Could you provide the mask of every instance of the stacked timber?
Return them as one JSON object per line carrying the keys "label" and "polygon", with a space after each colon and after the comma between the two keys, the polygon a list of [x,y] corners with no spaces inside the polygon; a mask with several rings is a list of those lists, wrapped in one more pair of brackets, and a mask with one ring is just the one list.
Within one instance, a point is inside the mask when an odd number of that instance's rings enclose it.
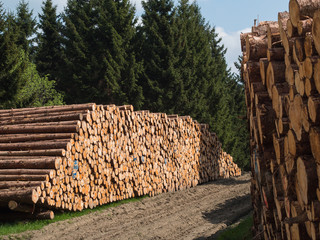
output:
{"label": "stacked timber", "polygon": [[241,39],[243,55],[242,76],[245,83],[246,93],[247,115],[250,123],[252,179],[251,192],[254,209],[254,231],[255,239],[320,239],[320,119],[320,5],[320,0],[290,0],[289,7],[289,12],[278,13],[278,22],[265,22],[261,25],[254,27],[252,33],[241,34]]}
{"label": "stacked timber", "polygon": [[[0,207],[21,213],[23,218],[53,218],[55,209],[79,211],[116,201],[143,195],[153,196],[163,192],[174,191],[191,187],[219,178],[241,175],[241,171],[233,161],[231,156],[223,152],[217,136],[209,131],[209,125],[199,124],[188,116],[168,115],[161,113],[151,113],[147,111],[134,111],[133,106],[98,105],[92,103],[78,105],[0,110]],[[0,217],[7,219],[5,215]]]}

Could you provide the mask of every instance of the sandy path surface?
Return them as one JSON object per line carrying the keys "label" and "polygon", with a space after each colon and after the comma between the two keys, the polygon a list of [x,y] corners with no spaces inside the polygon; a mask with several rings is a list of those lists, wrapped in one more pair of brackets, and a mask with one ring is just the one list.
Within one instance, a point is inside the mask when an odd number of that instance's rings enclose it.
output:
{"label": "sandy path surface", "polygon": [[91,239],[177,239],[185,240],[190,239],[214,239],[216,233],[233,223],[246,214],[251,210],[251,202],[249,194],[250,190],[250,175],[246,174],[238,178],[220,180],[189,189],[171,193],[166,193],[150,198],[145,198],[140,201],[129,203],[69,220],[54,223],[47,226],[40,230],[27,232],[10,237],[21,239],[33,239],[46,240],[57,239],[61,240],[68,239],[84,240]]}

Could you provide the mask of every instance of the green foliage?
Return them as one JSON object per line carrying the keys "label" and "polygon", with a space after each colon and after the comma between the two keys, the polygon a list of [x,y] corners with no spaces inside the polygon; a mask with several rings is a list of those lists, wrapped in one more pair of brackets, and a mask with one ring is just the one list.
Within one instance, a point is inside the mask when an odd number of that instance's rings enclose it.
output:
{"label": "green foliage", "polygon": [[56,12],[57,7],[52,5],[52,0],[47,0],[43,2],[42,10],[42,14],[39,14],[39,21],[38,27],[41,31],[37,37],[37,44],[35,60],[36,65],[40,75],[43,76],[48,75],[52,79],[59,81],[59,70],[62,63],[62,55],[63,53],[61,43],[62,41],[60,33],[62,26],[58,19]]}
{"label": "green foliage", "polygon": [[4,14],[4,10],[0,7],[1,14],[0,19],[1,28],[0,41],[0,100],[0,107],[5,108],[10,107],[15,105],[14,98],[18,90],[23,86],[22,75],[26,68],[26,63],[22,59],[21,52],[16,44],[17,39],[17,35],[14,29],[14,18],[12,14]]}
{"label": "green foliage", "polygon": [[16,107],[38,107],[42,106],[63,105],[63,97],[55,88],[55,80],[49,80],[46,76],[40,77],[36,69],[35,64],[29,62],[25,54],[22,51],[22,56],[21,60],[26,62],[27,66],[21,77],[21,79],[24,83],[21,89],[18,90],[15,96],[14,100]]}
{"label": "green foliage", "polygon": [[16,31],[18,35],[17,44],[22,47],[23,50],[28,54],[32,54],[33,44],[34,41],[33,36],[36,32],[36,19],[32,16],[34,11],[30,11],[28,2],[25,2],[25,0],[20,0],[20,1],[17,8],[17,15],[15,19],[16,25]]}
{"label": "green foliage", "polygon": [[[6,15],[1,14],[2,18],[0,21],[2,30],[0,36],[0,50],[2,54],[0,56],[0,107],[3,108],[29,107],[30,106],[57,105],[63,103],[62,99],[62,95],[57,92],[54,88],[54,81],[49,81],[46,77],[40,78],[37,72],[35,65],[29,61],[28,56],[17,44],[19,37],[19,33],[15,32],[15,27],[14,18],[11,13]],[[0,11],[3,13],[3,11],[0,7]]]}
{"label": "green foliage", "polygon": [[218,236],[217,240],[251,240],[253,236],[252,237],[251,229],[253,225],[253,219],[252,215],[251,215],[247,217],[241,222],[236,226],[228,229]]}
{"label": "green foliage", "polygon": [[138,108],[142,105],[143,98],[142,93],[142,88],[137,85],[137,77],[141,71],[141,64],[136,61],[131,42],[134,37],[135,31],[134,25],[136,21],[134,15],[135,11],[128,0],[121,1],[105,0],[81,1],[69,0],[64,17],[65,25],[63,32],[65,48],[65,65],[62,71],[62,84],[61,89],[65,89],[67,98],[67,102],[93,102],[106,104],[111,103],[119,104],[132,103]]}
{"label": "green foliage", "polygon": [[177,94],[182,94],[178,91],[182,91],[181,86],[182,83],[179,78],[178,73],[175,68],[176,57],[174,50],[174,32],[175,14],[174,5],[172,0],[151,0],[147,1],[141,1],[145,12],[142,16],[142,25],[139,29],[139,34],[140,38],[137,40],[142,42],[140,46],[141,49],[139,58],[144,61],[144,72],[143,76],[140,80],[140,83],[143,87],[144,94],[146,101],[144,107],[152,111],[172,113],[174,112],[174,101],[179,105]]}

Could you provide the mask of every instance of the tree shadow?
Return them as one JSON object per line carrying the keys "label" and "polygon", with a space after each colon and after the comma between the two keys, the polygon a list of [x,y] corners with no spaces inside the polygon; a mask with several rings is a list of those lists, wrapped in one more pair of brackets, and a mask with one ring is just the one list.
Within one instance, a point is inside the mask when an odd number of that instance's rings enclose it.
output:
{"label": "tree shadow", "polygon": [[[238,220],[247,215],[252,211],[251,199],[250,194],[248,194],[243,196],[230,199],[223,203],[218,205],[216,209],[203,213],[203,218],[212,223],[212,224],[216,224],[223,223],[227,226],[229,226],[237,222]],[[212,235],[208,237],[199,237],[194,240],[215,239],[223,230],[224,232],[225,228],[220,230]]]}

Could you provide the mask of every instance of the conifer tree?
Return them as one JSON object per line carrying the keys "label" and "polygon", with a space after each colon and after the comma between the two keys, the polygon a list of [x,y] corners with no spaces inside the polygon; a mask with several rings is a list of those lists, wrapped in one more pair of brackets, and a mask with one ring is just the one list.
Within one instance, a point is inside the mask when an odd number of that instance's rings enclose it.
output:
{"label": "conifer tree", "polygon": [[0,53],[1,51],[0,58],[0,107],[2,108],[9,107],[14,105],[14,98],[17,92],[23,85],[22,79],[22,75],[26,68],[25,62],[21,60],[23,52],[21,52],[16,44],[18,36],[15,31],[14,15],[10,14],[6,14],[3,9],[1,4],[0,6]]}
{"label": "conifer tree", "polygon": [[28,54],[32,54],[33,52],[34,35],[36,34],[36,20],[33,16],[33,11],[31,10],[30,12],[28,2],[25,2],[25,0],[20,0],[20,1],[17,8],[16,23],[16,30],[18,34],[17,44],[22,47],[23,50]]}
{"label": "conifer tree", "polygon": [[64,18],[65,22],[64,36],[65,42],[65,71],[63,83],[68,97],[67,102],[85,102],[92,101],[105,104],[110,103],[120,104],[127,103],[133,103],[138,109],[142,104],[142,89],[137,84],[137,75],[140,71],[140,64],[136,62],[131,42],[135,33],[134,26],[135,22],[134,13],[134,9],[128,0],[117,1],[111,0],[94,0],[89,2],[83,0],[77,1],[73,0],[69,0]]}
{"label": "conifer tree", "polygon": [[184,114],[188,114],[202,122],[210,123],[209,105],[207,101],[208,82],[212,79],[210,75],[213,61],[212,60],[211,52],[208,33],[209,26],[205,21],[201,14],[199,7],[195,2],[190,4],[188,0],[180,0],[177,9],[176,43],[175,51],[178,55],[178,60],[177,69],[179,72],[184,83],[185,89],[186,100],[184,104]]}
{"label": "conifer tree", "polygon": [[141,2],[145,11],[142,17],[142,25],[139,30],[139,36],[141,36],[141,53],[140,57],[144,62],[144,74],[140,81],[144,91],[144,95],[146,99],[145,107],[153,111],[160,111],[169,113],[173,113],[175,110],[176,97],[177,91],[183,91],[183,87],[177,72],[175,66],[177,60],[174,51],[174,42],[175,12],[174,5],[172,0],[150,0]]}
{"label": "conifer tree", "polygon": [[50,79],[54,79],[58,82],[59,81],[58,72],[59,74],[59,69],[62,64],[62,51],[60,31],[61,31],[61,24],[58,19],[56,11],[57,11],[57,7],[52,5],[52,0],[44,0],[42,8],[42,14],[39,14],[39,22],[38,29],[42,30],[38,35],[37,40],[37,44],[35,60],[39,74],[42,76],[48,75]]}
{"label": "conifer tree", "polygon": [[5,14],[0,3],[0,85],[0,108],[10,108],[25,107],[49,105],[57,105],[63,103],[62,95],[57,92],[54,87],[56,82],[50,81],[46,78],[41,78],[38,74],[34,65],[28,58],[28,54],[25,53],[23,49],[16,44],[18,40],[19,34],[15,30],[15,18],[13,14]]}

